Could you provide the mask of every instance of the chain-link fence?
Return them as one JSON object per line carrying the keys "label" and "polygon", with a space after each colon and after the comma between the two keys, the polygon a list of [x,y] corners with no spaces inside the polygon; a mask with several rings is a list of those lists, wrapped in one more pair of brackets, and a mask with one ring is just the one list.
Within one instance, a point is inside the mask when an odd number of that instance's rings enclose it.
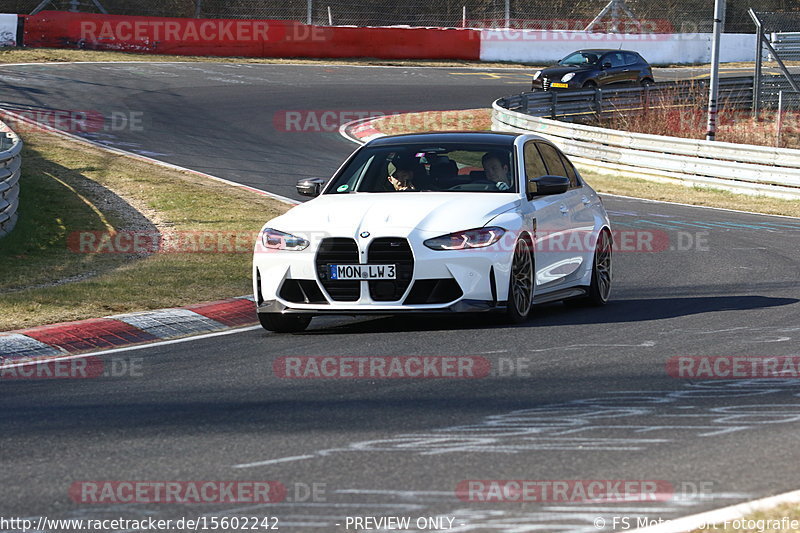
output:
{"label": "chain-link fence", "polygon": [[[593,27],[594,31],[616,30],[631,32],[643,27],[648,31],[689,32],[711,32],[714,0],[438,0],[407,0],[401,3],[388,0],[98,0],[51,0],[45,9],[98,12],[97,2],[112,14],[188,17],[223,18],[285,19],[324,25],[398,25],[452,27],[503,27],[541,29],[585,29],[599,14],[604,15]],[[746,11],[754,0],[728,0],[725,32],[753,33],[753,25]],[[42,4],[42,0],[0,0],[0,12],[29,14]],[[800,12],[797,0],[758,0],[758,10]]]}
{"label": "chain-link fence", "polygon": [[[800,74],[794,69],[790,69],[786,62],[800,60],[800,12],[785,12],[751,11],[751,22],[756,30],[760,53],[756,59],[753,98],[753,110],[756,115],[760,115],[761,110],[772,110],[777,107],[780,93],[784,91],[788,98],[800,91]],[[773,76],[773,74],[783,74],[780,76]],[[777,116],[782,115],[779,109]]]}

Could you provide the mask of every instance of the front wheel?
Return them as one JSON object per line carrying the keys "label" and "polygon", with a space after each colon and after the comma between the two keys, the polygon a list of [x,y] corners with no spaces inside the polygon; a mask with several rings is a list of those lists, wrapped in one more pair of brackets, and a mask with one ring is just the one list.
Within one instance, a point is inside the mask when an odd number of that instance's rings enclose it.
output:
{"label": "front wheel", "polygon": [[259,313],[258,315],[261,326],[266,330],[281,333],[291,333],[300,332],[306,329],[311,320],[311,316],[273,313]]}
{"label": "front wheel", "polygon": [[593,259],[591,283],[587,290],[587,295],[582,297],[563,301],[565,304],[571,306],[580,306],[584,305],[597,306],[602,306],[607,303],[611,292],[612,276],[612,239],[609,231],[604,229],[599,233]]}
{"label": "front wheel", "polygon": [[609,298],[611,290],[612,280],[612,239],[610,234],[606,229],[599,234],[594,257],[593,274],[588,296],[588,300],[590,304],[597,306],[605,305]]}
{"label": "front wheel", "polygon": [[532,305],[534,280],[534,265],[530,245],[526,240],[520,240],[516,244],[512,260],[507,309],[506,314],[507,321],[516,324],[524,322],[527,318]]}

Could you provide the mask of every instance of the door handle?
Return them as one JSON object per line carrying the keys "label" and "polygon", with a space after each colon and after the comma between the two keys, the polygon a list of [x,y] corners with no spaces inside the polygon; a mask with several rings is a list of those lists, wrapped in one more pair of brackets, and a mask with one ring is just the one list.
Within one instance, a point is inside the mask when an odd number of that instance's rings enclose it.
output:
{"label": "door handle", "polygon": [[588,205],[591,203],[590,199],[585,196],[582,196],[581,200],[584,205]]}
{"label": "door handle", "polygon": [[568,215],[569,211],[567,207],[565,205],[561,205],[560,208],[560,212],[564,215]]}

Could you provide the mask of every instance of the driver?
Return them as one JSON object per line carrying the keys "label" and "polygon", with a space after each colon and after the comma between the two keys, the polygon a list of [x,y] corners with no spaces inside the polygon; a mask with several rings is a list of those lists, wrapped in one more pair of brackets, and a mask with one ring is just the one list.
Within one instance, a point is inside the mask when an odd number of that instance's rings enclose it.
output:
{"label": "driver", "polygon": [[509,156],[507,152],[497,151],[492,151],[485,154],[482,158],[482,163],[485,173],[487,179],[495,184],[498,190],[509,190],[513,184],[509,164]]}
{"label": "driver", "polygon": [[408,158],[402,158],[392,162],[395,169],[387,178],[389,185],[388,190],[403,191],[416,191],[413,181],[415,171],[418,165],[414,159]]}

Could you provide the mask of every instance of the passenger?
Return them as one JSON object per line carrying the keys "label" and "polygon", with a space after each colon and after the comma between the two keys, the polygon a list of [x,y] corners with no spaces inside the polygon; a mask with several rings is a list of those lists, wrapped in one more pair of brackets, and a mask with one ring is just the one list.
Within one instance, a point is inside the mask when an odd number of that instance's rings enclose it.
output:
{"label": "passenger", "polygon": [[494,183],[498,190],[509,190],[513,184],[512,177],[510,172],[509,157],[508,152],[496,151],[492,151],[485,154],[482,158],[482,164],[486,175],[486,179]]}

